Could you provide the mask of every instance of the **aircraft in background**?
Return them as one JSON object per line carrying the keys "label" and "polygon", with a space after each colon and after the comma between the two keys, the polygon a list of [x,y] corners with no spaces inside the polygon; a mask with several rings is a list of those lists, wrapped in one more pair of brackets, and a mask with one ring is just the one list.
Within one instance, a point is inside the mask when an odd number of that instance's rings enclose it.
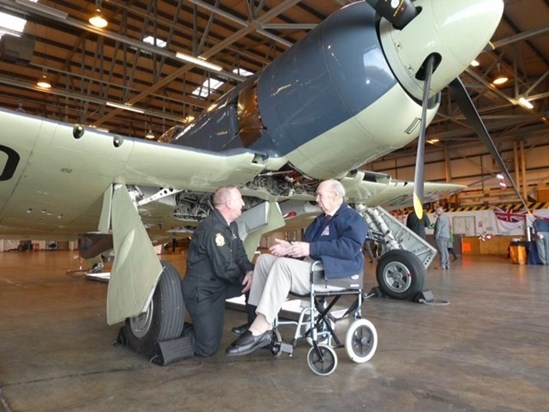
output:
{"label": "aircraft in background", "polygon": [[[0,111],[0,236],[49,239],[82,238],[82,255],[91,257],[114,245],[115,255],[107,296],[107,323],[114,324],[125,320],[137,345],[147,352],[155,342],[180,336],[183,326],[184,306],[179,288],[179,276],[173,267],[160,263],[150,240],[169,240],[190,229],[210,212],[209,195],[221,185],[238,185],[248,205],[240,226],[249,254],[256,248],[262,235],[299,219],[315,212],[311,205],[317,185],[322,179],[338,178],[346,188],[349,202],[359,207],[382,205],[390,209],[435,200],[463,189],[458,185],[423,183],[423,151],[426,128],[439,109],[441,89],[450,86],[469,120],[490,148],[503,171],[507,171],[458,77],[486,45],[497,27],[503,12],[503,0],[464,0],[372,1],[349,4],[326,19],[278,59],[222,97],[191,125],[174,127],[158,142],[112,135],[90,128],[64,124],[14,112]],[[391,180],[388,176],[360,170],[360,166],[408,144],[420,135],[415,183]],[[409,295],[410,282],[417,287],[414,270],[407,272],[402,294]],[[399,297],[398,285],[381,285]],[[391,255],[397,262],[408,251],[403,250]]]}

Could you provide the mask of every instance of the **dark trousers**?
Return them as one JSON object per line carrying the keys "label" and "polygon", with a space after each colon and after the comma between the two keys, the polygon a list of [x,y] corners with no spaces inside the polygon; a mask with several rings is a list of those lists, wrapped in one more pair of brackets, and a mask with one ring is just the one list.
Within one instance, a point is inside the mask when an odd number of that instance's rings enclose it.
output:
{"label": "dark trousers", "polygon": [[224,323],[225,304],[225,300],[242,295],[241,294],[242,285],[232,285],[213,291],[202,289],[198,291],[196,288],[185,285],[182,288],[185,305],[193,324],[192,330],[186,329],[186,333],[194,333],[193,342],[194,351],[196,355],[205,357],[212,356],[218,351],[221,341]]}

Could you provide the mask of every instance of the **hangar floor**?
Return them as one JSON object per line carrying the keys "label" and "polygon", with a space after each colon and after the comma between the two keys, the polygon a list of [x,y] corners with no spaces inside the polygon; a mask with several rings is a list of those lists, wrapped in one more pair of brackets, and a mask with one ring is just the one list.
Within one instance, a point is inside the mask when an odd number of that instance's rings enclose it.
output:
{"label": "hangar floor", "polygon": [[[317,376],[306,366],[307,342],[301,342],[291,358],[285,355],[275,358],[265,350],[240,358],[230,358],[221,353],[210,359],[193,358],[163,367],[154,365],[124,347],[113,346],[119,327],[105,325],[106,284],[65,273],[79,268],[74,252],[0,252],[0,403],[3,411],[177,411],[349,411],[368,410],[391,411],[533,411],[549,410],[549,268],[545,266],[519,266],[502,257],[464,257],[448,271],[429,269],[428,286],[436,298],[449,301],[449,305],[430,305],[376,298],[368,299],[363,306],[363,315],[374,323],[379,335],[379,347],[373,359],[363,364],[352,363],[343,349],[338,350],[339,364],[334,373],[326,377]],[[228,309],[223,348],[233,340],[229,328],[244,321],[244,313]],[[180,268],[185,264],[182,255],[166,255]],[[376,285],[369,265],[368,288]]]}

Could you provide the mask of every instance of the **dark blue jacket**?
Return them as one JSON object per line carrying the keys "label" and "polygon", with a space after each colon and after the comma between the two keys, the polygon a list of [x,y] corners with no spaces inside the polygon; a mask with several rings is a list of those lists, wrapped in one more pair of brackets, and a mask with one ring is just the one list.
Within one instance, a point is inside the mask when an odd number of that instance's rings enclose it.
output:
{"label": "dark blue jacket", "polygon": [[325,213],[319,216],[307,227],[303,240],[310,243],[310,254],[311,258],[322,261],[326,278],[338,278],[350,276],[364,270],[364,259],[362,248],[368,232],[368,226],[361,215],[347,204],[343,203],[329,221],[325,223]]}

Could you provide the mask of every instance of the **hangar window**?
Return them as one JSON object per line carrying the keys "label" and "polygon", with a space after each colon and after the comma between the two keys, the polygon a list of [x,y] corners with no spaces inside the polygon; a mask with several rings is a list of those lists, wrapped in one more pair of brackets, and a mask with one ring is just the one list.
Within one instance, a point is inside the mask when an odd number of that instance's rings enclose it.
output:
{"label": "hangar window", "polygon": [[[203,83],[203,84],[196,88],[192,93],[193,95],[201,97],[206,98],[212,93],[226,83],[215,79],[211,79],[207,78]],[[244,77],[248,77],[254,74],[253,73],[244,69],[240,68],[236,68],[232,70],[233,73]]]}
{"label": "hangar window", "polygon": [[167,42],[161,39],[148,35],[150,36],[146,36],[143,40],[143,42],[157,47],[164,48],[167,46]]}
{"label": "hangar window", "polygon": [[[16,36],[20,36],[24,29],[27,21],[25,19],[14,16],[4,12],[0,12],[0,39],[5,33],[10,34]],[[32,0],[30,1],[36,3],[38,0]]]}

